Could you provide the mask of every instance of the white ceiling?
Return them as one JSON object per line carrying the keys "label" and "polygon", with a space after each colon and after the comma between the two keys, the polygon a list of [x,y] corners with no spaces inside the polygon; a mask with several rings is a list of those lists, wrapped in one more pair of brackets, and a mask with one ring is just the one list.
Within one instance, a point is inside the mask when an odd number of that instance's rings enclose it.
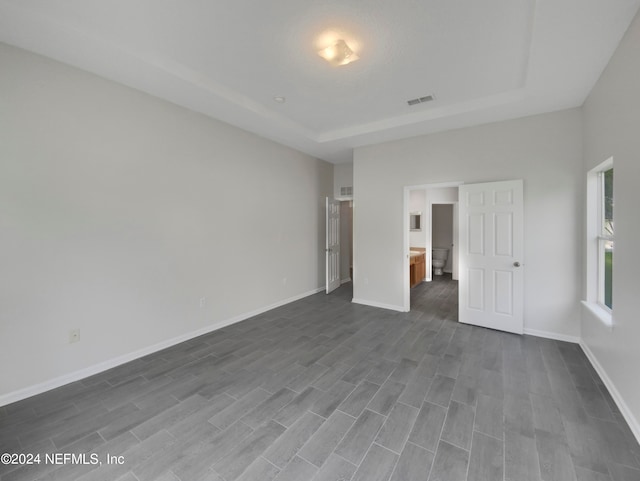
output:
{"label": "white ceiling", "polygon": [[[640,5],[640,0],[159,0],[0,0],[0,40],[56,59],[179,104],[332,162],[351,161],[353,147],[421,134],[562,109],[581,105],[603,70]],[[361,59],[343,67],[332,67],[316,54],[328,38],[344,38]],[[435,101],[410,107],[406,100],[433,94]],[[287,97],[284,104],[275,103],[273,96]]]}

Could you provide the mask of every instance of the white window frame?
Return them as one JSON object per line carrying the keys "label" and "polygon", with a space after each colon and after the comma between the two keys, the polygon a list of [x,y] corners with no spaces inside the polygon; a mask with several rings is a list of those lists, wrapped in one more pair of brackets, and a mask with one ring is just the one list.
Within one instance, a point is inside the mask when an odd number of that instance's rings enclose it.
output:
{"label": "white window frame", "polygon": [[613,168],[613,164],[609,167],[598,171],[598,205],[599,209],[598,216],[598,226],[599,226],[597,251],[598,261],[598,275],[597,280],[598,288],[597,301],[600,306],[611,313],[611,308],[605,304],[605,244],[608,242],[614,242],[614,235],[608,234],[605,230],[605,217],[604,204],[605,190],[604,173]]}
{"label": "white window frame", "polygon": [[605,303],[605,294],[604,290],[605,284],[605,263],[604,246],[607,241],[614,241],[614,237],[604,232],[604,172],[613,168],[613,156],[606,160],[588,172],[587,177],[587,196],[586,229],[587,240],[586,247],[586,294],[584,303],[606,326],[613,328],[613,311]]}

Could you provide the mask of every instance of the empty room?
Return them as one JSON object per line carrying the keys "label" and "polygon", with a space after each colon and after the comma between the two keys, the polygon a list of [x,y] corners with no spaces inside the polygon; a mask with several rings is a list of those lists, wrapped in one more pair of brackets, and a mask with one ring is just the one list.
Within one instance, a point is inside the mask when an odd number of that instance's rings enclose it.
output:
{"label": "empty room", "polygon": [[640,255],[635,251],[640,245],[640,0],[342,1],[0,0],[0,481],[196,481],[640,481]]}

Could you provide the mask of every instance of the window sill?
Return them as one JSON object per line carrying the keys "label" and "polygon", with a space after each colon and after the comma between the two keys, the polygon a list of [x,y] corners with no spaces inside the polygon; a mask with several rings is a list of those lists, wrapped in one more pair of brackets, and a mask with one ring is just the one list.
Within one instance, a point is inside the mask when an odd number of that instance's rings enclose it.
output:
{"label": "window sill", "polygon": [[613,331],[613,321],[612,314],[598,304],[593,302],[582,301],[582,303],[604,326],[608,328],[609,331]]}

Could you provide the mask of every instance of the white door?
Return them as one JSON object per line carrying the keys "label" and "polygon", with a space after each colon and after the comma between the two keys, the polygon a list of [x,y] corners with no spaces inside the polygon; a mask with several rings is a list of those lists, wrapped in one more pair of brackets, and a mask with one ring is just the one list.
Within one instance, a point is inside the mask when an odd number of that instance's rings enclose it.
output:
{"label": "white door", "polygon": [[523,180],[464,185],[459,187],[459,321],[465,323],[521,334],[523,333],[523,243],[524,239],[523,204]]}
{"label": "white door", "polygon": [[341,285],[340,271],[340,202],[327,197],[326,200],[326,291],[327,295]]}

